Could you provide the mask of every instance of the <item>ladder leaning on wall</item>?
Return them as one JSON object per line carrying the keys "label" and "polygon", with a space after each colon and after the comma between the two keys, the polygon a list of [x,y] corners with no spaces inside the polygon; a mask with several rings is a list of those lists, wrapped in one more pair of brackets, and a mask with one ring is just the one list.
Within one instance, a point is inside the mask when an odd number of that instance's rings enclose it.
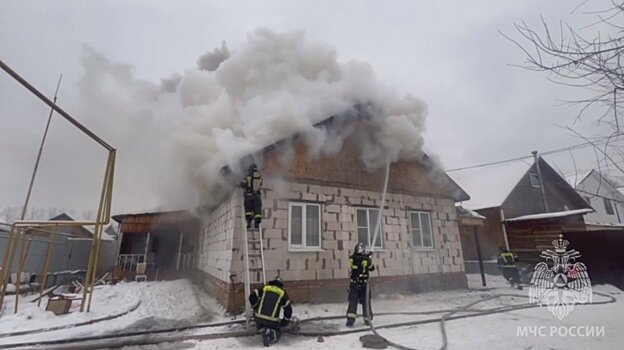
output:
{"label": "ladder leaning on wall", "polygon": [[247,229],[245,215],[244,206],[242,206],[241,216],[242,218],[244,256],[243,257],[244,262],[245,294],[244,298],[245,304],[246,325],[249,326],[249,321],[253,315],[253,311],[247,299],[251,292],[252,285],[258,286],[266,283],[264,263],[262,225],[258,228]]}

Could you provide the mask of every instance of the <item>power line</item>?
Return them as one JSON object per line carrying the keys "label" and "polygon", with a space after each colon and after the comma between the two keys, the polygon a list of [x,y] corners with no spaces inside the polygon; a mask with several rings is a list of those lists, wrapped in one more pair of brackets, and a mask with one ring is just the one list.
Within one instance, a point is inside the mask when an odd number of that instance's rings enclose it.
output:
{"label": "power line", "polygon": [[[528,159],[532,159],[534,157],[531,155],[526,156],[497,161],[493,162],[474,165],[463,167],[445,170],[446,173],[464,170],[484,167],[506,163]],[[552,154],[575,149],[580,149],[584,148],[588,146],[592,146],[601,143],[584,142],[584,143],[557,149],[544,152],[540,153],[540,156]]]}

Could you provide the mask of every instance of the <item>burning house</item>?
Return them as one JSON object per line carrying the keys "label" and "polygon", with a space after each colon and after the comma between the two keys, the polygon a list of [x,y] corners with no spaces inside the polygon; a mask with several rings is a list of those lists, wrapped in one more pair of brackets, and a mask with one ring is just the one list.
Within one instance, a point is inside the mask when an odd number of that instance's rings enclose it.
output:
{"label": "burning house", "polygon": [[[384,167],[372,171],[361,161],[362,144],[357,137],[370,126],[358,119],[343,123],[331,118],[315,127],[330,130],[344,128],[358,131],[345,138],[341,150],[330,155],[310,155],[310,147],[305,135],[299,134],[269,146],[255,156],[263,160],[264,185],[262,191],[264,210],[263,232],[264,264],[266,279],[280,275],[287,285],[289,294],[295,302],[344,300],[348,281],[348,257],[356,243],[363,242],[371,246],[377,269],[372,287],[374,292],[412,292],[440,289],[464,288],[466,280],[455,206],[455,202],[466,200],[470,197],[441,171],[437,170],[430,158],[424,155],[419,159],[395,161],[390,165],[387,195],[383,211],[379,213],[385,176]],[[197,249],[197,277],[208,291],[230,310],[238,310],[244,305],[245,235],[241,192],[233,189],[225,200],[204,216]],[[381,219],[381,235],[372,243],[374,228]],[[226,167],[225,172],[233,182],[240,179]]]}

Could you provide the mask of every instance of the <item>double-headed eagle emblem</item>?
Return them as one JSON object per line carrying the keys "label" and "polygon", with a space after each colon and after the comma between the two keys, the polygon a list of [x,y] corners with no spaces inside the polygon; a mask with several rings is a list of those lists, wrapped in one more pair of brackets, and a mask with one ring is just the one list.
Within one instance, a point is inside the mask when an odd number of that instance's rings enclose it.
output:
{"label": "double-headed eagle emblem", "polygon": [[552,241],[554,251],[548,249],[539,254],[545,261],[539,263],[535,266],[529,291],[530,302],[544,306],[560,320],[569,314],[576,303],[592,303],[592,288],[585,264],[579,261],[581,254],[576,250],[566,250],[570,242],[563,239],[563,235],[559,234],[559,239]]}

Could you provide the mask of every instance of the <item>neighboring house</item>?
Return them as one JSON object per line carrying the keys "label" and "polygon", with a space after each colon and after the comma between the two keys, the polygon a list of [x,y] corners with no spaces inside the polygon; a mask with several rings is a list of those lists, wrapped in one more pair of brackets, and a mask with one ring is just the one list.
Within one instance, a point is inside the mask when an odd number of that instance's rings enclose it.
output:
{"label": "neighboring house", "polygon": [[595,211],[594,213],[590,213],[585,216],[585,223],[595,229],[602,227],[608,228],[611,227],[616,227],[624,221],[624,196],[613,183],[596,170],[592,170],[583,174],[568,176],[566,179],[575,190],[592,206]]}
{"label": "neighboring house", "polygon": [[[56,231],[58,233],[54,242],[52,257],[50,261],[49,273],[58,273],[69,271],[79,271],[86,270],[92,243],[92,231],[82,226],[59,226]],[[30,243],[23,271],[40,275],[43,270],[47,249],[53,229],[49,228],[46,233],[33,231],[27,237]],[[114,238],[107,234],[103,234],[98,271],[102,273],[109,272],[116,252]],[[0,262],[4,254],[10,229],[9,225],[0,224]],[[64,213],[51,218],[50,220],[75,221],[68,215]],[[12,266],[13,272],[18,270],[19,251],[17,251]]]}
{"label": "neighboring house", "polygon": [[[419,160],[392,162],[384,211],[379,212],[385,169],[367,170],[360,158],[362,144],[354,137],[347,137],[340,152],[333,155],[310,156],[304,138],[296,135],[266,148],[254,156],[262,160],[264,217],[263,225],[265,270],[268,279],[278,275],[284,279],[290,296],[296,302],[345,300],[348,286],[348,258],[357,242],[363,242],[373,247],[373,261],[377,267],[373,274],[373,292],[398,292],[461,288],[467,287],[455,207],[455,202],[468,200],[469,196],[445,174],[435,168],[427,155]],[[239,310],[245,303],[244,284],[242,193],[233,189],[228,198],[202,218],[202,227],[199,239],[197,267],[199,278],[210,294],[217,298],[229,311]],[[331,128],[363,128],[357,120],[336,122],[331,118],[316,127]],[[233,183],[237,183],[241,174],[232,174],[227,167],[224,171]],[[372,243],[375,226],[381,219],[381,235]]]}
{"label": "neighboring house", "polygon": [[121,270],[122,277],[133,277],[136,273],[137,263],[146,263],[148,278],[166,278],[178,276],[177,271],[183,270],[189,270],[194,267],[196,241],[199,228],[199,219],[188,211],[170,211],[166,212],[153,212],[137,214],[123,214],[112,216],[120,225],[119,231],[121,235],[116,264]]}
{"label": "neighboring house", "polygon": [[587,232],[570,233],[566,237],[582,254],[581,260],[588,266],[592,282],[609,283],[616,285],[620,288],[624,288],[624,245],[624,202],[624,196],[614,183],[594,169],[579,176],[567,176],[571,185],[575,185],[576,191],[588,201],[597,212],[585,215]]}
{"label": "neighboring house", "polygon": [[[593,211],[592,207],[540,156],[537,162],[530,165],[519,162],[503,164],[485,169],[475,169],[453,173],[452,177],[472,194],[472,199],[464,204],[486,217],[483,228],[482,251],[485,260],[494,259],[498,255],[500,247],[507,247],[518,254],[522,261],[530,263],[538,261],[540,252],[545,249],[552,249],[551,243],[560,233],[585,232],[584,215]],[[466,252],[468,260],[475,260],[474,251]],[[540,178],[536,164],[539,164],[543,186],[540,182]],[[462,241],[469,238],[462,236]]]}

